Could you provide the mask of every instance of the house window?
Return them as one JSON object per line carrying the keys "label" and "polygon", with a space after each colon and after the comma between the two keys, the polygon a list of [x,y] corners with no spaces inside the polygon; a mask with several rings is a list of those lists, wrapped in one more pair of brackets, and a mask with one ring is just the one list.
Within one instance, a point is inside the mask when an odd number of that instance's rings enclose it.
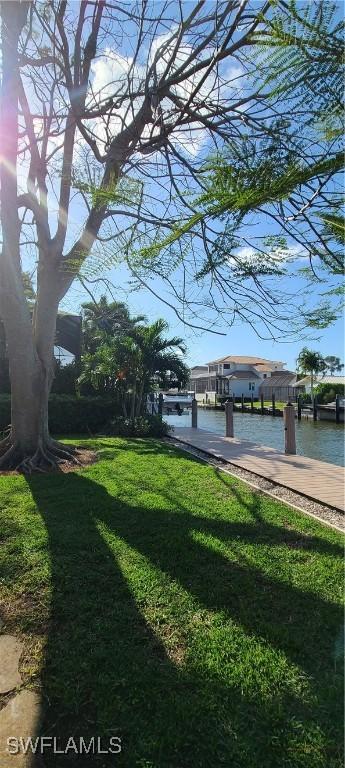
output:
{"label": "house window", "polygon": [[265,372],[263,375],[263,378],[267,378],[267,374]]}
{"label": "house window", "polygon": [[249,391],[254,391],[255,389],[255,382],[249,382]]}
{"label": "house window", "polygon": [[224,363],[223,365],[223,369],[225,369],[229,370],[230,368],[230,364],[228,363]]}

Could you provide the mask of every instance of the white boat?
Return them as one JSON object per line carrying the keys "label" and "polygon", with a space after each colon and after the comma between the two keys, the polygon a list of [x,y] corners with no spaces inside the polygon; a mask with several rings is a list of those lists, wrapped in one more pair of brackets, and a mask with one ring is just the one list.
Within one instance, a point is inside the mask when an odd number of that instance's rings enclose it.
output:
{"label": "white boat", "polygon": [[[170,392],[161,393],[163,398],[162,405],[162,413],[166,415],[171,414],[182,414],[185,409],[190,410],[192,407],[192,403],[194,396],[194,392],[181,391],[183,392]],[[148,412],[158,413],[159,394],[155,392],[154,399],[149,396],[148,403]]]}
{"label": "white boat", "polygon": [[163,413],[167,414],[172,413],[182,413],[184,409],[191,409],[192,405],[192,401],[194,397],[194,392],[183,392],[174,394],[167,393],[163,393]]}

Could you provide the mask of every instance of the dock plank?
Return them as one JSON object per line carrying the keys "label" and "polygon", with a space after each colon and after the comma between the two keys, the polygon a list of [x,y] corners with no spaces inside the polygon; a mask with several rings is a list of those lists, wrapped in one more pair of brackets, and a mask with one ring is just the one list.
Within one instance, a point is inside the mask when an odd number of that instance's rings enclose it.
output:
{"label": "dock plank", "polygon": [[176,439],[243,469],[247,470],[308,497],[316,501],[336,508],[341,511],[345,511],[345,474],[343,468],[335,465],[302,456],[292,455],[286,455],[270,447],[235,438],[226,438],[202,429],[183,427],[175,427],[173,435]]}

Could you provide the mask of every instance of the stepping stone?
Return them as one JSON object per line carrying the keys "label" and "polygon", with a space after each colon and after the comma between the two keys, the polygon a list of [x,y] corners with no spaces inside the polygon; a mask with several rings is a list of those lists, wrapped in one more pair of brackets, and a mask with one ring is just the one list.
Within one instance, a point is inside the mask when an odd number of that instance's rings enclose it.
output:
{"label": "stepping stone", "polygon": [[8,635],[0,635],[0,694],[6,693],[11,691],[23,682],[18,670],[19,660],[23,649],[23,645],[16,637]]}
{"label": "stepping stone", "polygon": [[[40,710],[40,700],[38,695],[32,691],[28,690],[23,690],[14,697],[8,703],[0,712],[0,768],[32,768],[37,764],[34,756],[29,749],[26,755],[21,748],[18,754],[10,754],[7,748],[8,744],[7,740],[11,737],[17,739],[20,745],[19,739],[22,738],[25,744],[27,739],[31,737],[34,743],[38,733]],[[11,740],[10,748],[15,743]]]}

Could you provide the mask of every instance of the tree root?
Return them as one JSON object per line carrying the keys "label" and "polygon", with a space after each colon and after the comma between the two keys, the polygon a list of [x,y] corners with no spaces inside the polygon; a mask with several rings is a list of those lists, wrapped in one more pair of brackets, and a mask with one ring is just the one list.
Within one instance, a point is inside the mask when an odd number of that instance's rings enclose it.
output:
{"label": "tree root", "polygon": [[15,469],[16,460],[18,449],[16,445],[11,445],[9,440],[9,447],[3,449],[3,444],[7,441],[2,441],[1,448],[0,466],[0,470],[3,469]]}
{"label": "tree root", "polygon": [[38,446],[31,454],[23,451],[17,443],[11,443],[11,437],[9,436],[0,442],[0,470],[14,470],[26,474],[30,474],[34,472],[45,472],[59,469],[60,465],[65,464],[75,464],[80,466],[82,464],[75,455],[75,449],[65,446],[50,438],[45,442],[39,442]]}
{"label": "tree root", "polygon": [[11,447],[12,443],[11,439],[10,430],[7,435],[1,440],[0,441],[0,457],[2,457],[8,450]]}
{"label": "tree root", "polygon": [[59,460],[63,462],[64,461],[75,464],[81,466],[81,462],[79,460],[76,455],[76,450],[77,450],[75,446],[69,446],[63,443],[61,443],[49,437],[48,447],[50,452]]}
{"label": "tree root", "polygon": [[57,455],[61,455],[62,458],[68,458],[69,461],[75,461],[75,463],[80,463],[76,457],[76,447],[74,446],[67,445],[61,442],[55,440],[49,437],[48,445],[50,449],[57,453]]}

